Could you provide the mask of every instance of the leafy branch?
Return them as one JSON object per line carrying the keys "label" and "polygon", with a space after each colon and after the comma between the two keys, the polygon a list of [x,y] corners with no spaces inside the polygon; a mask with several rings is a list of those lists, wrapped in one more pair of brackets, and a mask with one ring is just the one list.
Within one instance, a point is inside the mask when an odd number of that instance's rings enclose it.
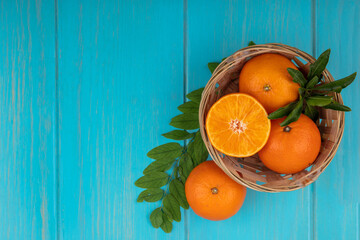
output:
{"label": "leafy branch", "polygon": [[[186,97],[190,100],[177,108],[183,113],[171,119],[170,125],[178,129],[162,134],[166,138],[177,141],[184,141],[184,147],[176,142],[172,142],[161,145],[149,151],[147,155],[151,159],[155,160],[147,166],[143,172],[144,176],[140,177],[134,184],[138,187],[147,189],[140,193],[137,199],[138,202],[156,202],[162,200],[161,206],[155,209],[150,215],[150,220],[153,227],[160,228],[167,233],[171,232],[173,227],[172,221],[181,221],[181,215],[180,206],[184,209],[188,209],[189,205],[186,199],[185,192],[185,183],[187,178],[194,167],[207,160],[208,156],[207,150],[202,140],[199,129],[199,121],[198,117],[199,105],[203,88],[190,92]],[[170,176],[166,171],[172,168],[172,173]],[[166,189],[161,189],[166,185]],[[190,133],[189,130],[195,130]]]}
{"label": "leafy branch", "polygon": [[299,93],[299,98],[298,100],[278,109],[268,116],[269,119],[278,119],[286,116],[285,120],[279,125],[285,126],[298,120],[302,112],[314,121],[318,120],[319,113],[317,108],[322,107],[327,109],[331,109],[339,111],[351,111],[350,108],[339,103],[330,95],[333,92],[339,93],[353,82],[356,76],[356,72],[342,79],[329,83],[325,83],[322,81],[323,73],[329,60],[330,54],[330,48],[320,55],[318,59],[314,63],[310,64],[309,72],[306,78],[300,70],[289,68],[287,70],[292,77],[294,82],[300,84]]}
{"label": "leafy branch", "polygon": [[[155,209],[150,215],[150,222],[154,228],[161,228],[165,233],[171,233],[173,226],[172,224],[174,220],[180,223],[181,219],[181,214],[180,207],[187,210],[189,207],[185,193],[185,182],[191,171],[202,162],[206,161],[209,155],[202,139],[199,128],[199,106],[204,88],[200,88],[186,95],[188,101],[178,106],[178,110],[183,113],[171,119],[170,125],[178,129],[162,134],[166,138],[177,141],[183,141],[184,147],[177,142],[172,142],[161,145],[149,151],[147,156],[155,161],[147,166],[143,172],[144,176],[135,181],[135,186],[146,189],[138,195],[137,202],[157,202],[162,200],[161,206]],[[216,68],[220,63],[214,62],[207,65],[212,74]],[[255,45],[255,43],[251,41],[248,46]],[[172,169],[171,176],[166,172]]]}

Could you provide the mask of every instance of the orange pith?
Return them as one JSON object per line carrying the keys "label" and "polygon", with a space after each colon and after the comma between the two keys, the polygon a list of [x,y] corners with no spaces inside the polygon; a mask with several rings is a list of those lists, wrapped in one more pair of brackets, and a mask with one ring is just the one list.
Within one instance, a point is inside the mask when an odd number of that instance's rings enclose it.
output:
{"label": "orange pith", "polygon": [[215,103],[213,105],[209,111],[206,120],[206,130],[210,141],[214,148],[227,155],[237,157],[247,157],[255,154],[265,145],[270,133],[270,121],[267,117],[266,109],[254,98],[246,94],[239,93],[235,93],[224,96]]}

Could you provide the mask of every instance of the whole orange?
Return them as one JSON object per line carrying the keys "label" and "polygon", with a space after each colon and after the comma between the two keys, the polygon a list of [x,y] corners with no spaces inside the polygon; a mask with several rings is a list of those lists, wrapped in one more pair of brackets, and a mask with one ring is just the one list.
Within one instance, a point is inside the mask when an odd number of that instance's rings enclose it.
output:
{"label": "whole orange", "polygon": [[310,118],[303,114],[301,114],[300,118],[295,122],[289,124],[288,126],[282,127],[280,125],[284,118],[271,121],[271,132],[267,143],[258,153],[259,157],[266,167],[276,172],[284,174],[290,174],[298,172],[310,166],[316,159],[320,150],[321,144],[321,136],[319,130],[314,122]]}
{"label": "whole orange", "polygon": [[185,184],[185,191],[187,200],[190,206],[196,214],[204,218],[215,221],[229,218],[237,213],[243,204],[246,194],[246,188],[243,186],[237,183],[229,177],[212,161],[207,161],[200,164],[192,170]]}
{"label": "whole orange", "polygon": [[288,58],[278,54],[262,54],[250,59],[244,66],[241,71],[239,78],[239,93],[246,93],[257,99],[264,107],[268,113],[270,113],[294,101],[298,98],[298,90],[300,86],[296,83],[292,81],[292,78],[286,69],[289,68],[298,69]]}

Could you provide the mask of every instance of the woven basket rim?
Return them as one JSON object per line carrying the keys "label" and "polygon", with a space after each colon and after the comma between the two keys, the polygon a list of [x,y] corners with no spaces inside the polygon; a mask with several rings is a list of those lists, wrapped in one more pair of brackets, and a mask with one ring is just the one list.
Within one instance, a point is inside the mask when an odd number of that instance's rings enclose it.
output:
{"label": "woven basket rim", "polygon": [[[220,83],[223,78],[234,68],[241,64],[239,64],[239,59],[243,61],[240,63],[244,64],[249,59],[245,60],[250,57],[268,52],[275,52],[286,56],[290,56],[297,64],[305,68],[310,63],[312,63],[316,60],[309,54],[296,48],[280,43],[269,43],[258,45],[248,46],[237,51],[228,57],[218,65],[205,87],[203,92],[199,110],[200,131],[204,142],[210,155],[215,163],[229,176],[238,183],[257,191],[270,192],[280,192],[296,190],[307,186],[316,180],[321,173],[326,169],[334,157],[342,138],[344,130],[345,116],[344,112],[335,112],[332,110],[322,110],[327,118],[329,116],[336,119],[325,118],[325,122],[331,121],[331,130],[337,129],[334,141],[329,140],[325,140],[325,148],[324,152],[328,151],[325,159],[321,158],[322,162],[319,166],[315,166],[321,154],[320,154],[310,170],[299,177],[299,183],[295,184],[281,185],[261,184],[253,180],[251,181],[234,173],[229,170],[224,161],[231,161],[227,160],[228,156],[220,157],[219,153],[211,144],[207,137],[205,128],[206,110],[209,106],[210,96],[213,92],[217,83]],[[325,82],[335,81],[329,71],[326,68],[323,72],[323,78]],[[339,103],[343,103],[342,97],[340,93],[335,93],[334,97]],[[335,142],[329,151],[326,147],[327,141]],[[293,174],[289,176],[285,175],[283,180],[288,177],[289,181],[297,174]],[[307,65],[302,63],[300,60],[306,61]],[[333,137],[333,133],[328,135]],[[267,168],[267,172],[272,171]],[[324,127],[326,130],[326,122]]]}

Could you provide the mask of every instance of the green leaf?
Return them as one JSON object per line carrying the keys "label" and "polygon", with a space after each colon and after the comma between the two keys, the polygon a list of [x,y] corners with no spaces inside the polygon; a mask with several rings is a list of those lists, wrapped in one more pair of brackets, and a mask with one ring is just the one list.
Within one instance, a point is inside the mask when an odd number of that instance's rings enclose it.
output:
{"label": "green leaf", "polygon": [[194,165],[190,155],[187,151],[186,154],[185,152],[181,157],[179,163],[180,170],[179,172],[182,177],[183,182],[185,182],[190,173],[194,167]]}
{"label": "green leaf", "polygon": [[297,102],[293,102],[283,107],[282,107],[268,115],[268,119],[276,119],[281,118],[285,116],[289,115],[289,113],[293,110],[296,105]]}
{"label": "green leaf", "polygon": [[161,228],[165,233],[169,233],[171,232],[173,227],[171,222],[167,216],[165,215],[167,214],[162,214],[163,221],[160,227],[161,227]]}
{"label": "green leaf", "polygon": [[152,225],[154,228],[158,228],[162,225],[164,221],[163,220],[163,213],[161,209],[162,208],[156,208],[150,215],[150,221]]}
{"label": "green leaf", "polygon": [[309,89],[313,88],[319,81],[319,78],[316,76],[315,76],[306,84],[306,88]]}
{"label": "green leaf", "polygon": [[324,96],[328,93],[324,92],[311,92],[309,96],[313,97],[316,96]]}
{"label": "green leaf", "polygon": [[162,207],[163,212],[163,216],[164,214],[167,218],[169,222],[170,221],[172,223],[174,221],[169,215],[165,213],[163,208]]}
{"label": "green leaf", "polygon": [[208,152],[206,147],[202,139],[200,131],[198,131],[195,136],[194,140],[188,145],[187,151],[190,155],[193,161],[194,165],[195,166],[196,166],[203,162],[207,160],[208,156]]}
{"label": "green leaf", "polygon": [[187,94],[186,96],[188,99],[197,103],[200,103],[201,99],[202,91],[203,93],[204,88],[200,88],[200,89],[195,90]]}
{"label": "green leaf", "polygon": [[179,203],[182,208],[187,209],[189,208],[189,205],[186,198],[185,191],[185,187],[183,183],[176,179],[175,179],[171,181],[169,188],[170,192],[176,199]]}
{"label": "green leaf", "polygon": [[173,173],[174,178],[178,178],[179,176],[179,166],[176,166],[175,168],[174,166]]}
{"label": "green leaf", "polygon": [[211,73],[213,73],[217,67],[220,63],[216,62],[210,62],[209,64],[208,62],[208,67]]}
{"label": "green leaf", "polygon": [[324,71],[329,60],[330,52],[332,50],[328,49],[319,56],[319,57],[314,63],[310,64],[310,69],[308,75],[308,79],[312,79],[315,76],[320,77],[323,71]]}
{"label": "green leaf", "polygon": [[305,109],[305,110],[304,114],[308,116],[310,118],[315,122],[318,118],[319,114],[318,110],[313,106],[309,105],[307,105]]}
{"label": "green leaf", "polygon": [[153,172],[162,172],[166,171],[170,169],[174,163],[175,159],[163,159],[159,160],[152,162],[149,166],[144,169],[143,173],[144,175],[149,174]]}
{"label": "green leaf", "polygon": [[199,111],[199,103],[193,101],[190,101],[186,102],[178,107],[178,111],[179,110],[184,113],[198,113]]}
{"label": "green leaf", "polygon": [[137,197],[137,202],[144,202],[142,201],[151,202],[155,202],[161,200],[164,194],[164,192],[162,189],[158,188],[150,188],[146,190],[145,190],[139,194],[138,199]]}
{"label": "green leaf", "polygon": [[163,158],[170,159],[174,159],[180,156],[182,152],[183,148],[179,143],[168,143],[161,145],[149,151],[147,154],[148,157],[154,159],[165,159]]}
{"label": "green leaf", "polygon": [[169,177],[169,175],[163,172],[154,172],[140,178],[135,182],[135,186],[142,188],[158,188],[163,186],[167,184]]}
{"label": "green leaf", "polygon": [[298,70],[290,68],[287,68],[288,73],[292,76],[293,80],[293,82],[298,83],[301,87],[305,87],[305,86],[307,82],[307,81],[301,72]]}
{"label": "green leaf", "polygon": [[190,138],[193,137],[193,134],[183,130],[174,130],[167,133],[161,135],[169,139],[176,140],[185,140]]}
{"label": "green leaf", "polygon": [[252,41],[251,40],[248,44],[248,46],[257,45]]}
{"label": "green leaf", "polygon": [[308,105],[313,106],[317,106],[321,107],[330,104],[332,101],[332,97],[328,96],[313,96],[305,99]]}
{"label": "green leaf", "polygon": [[198,114],[194,113],[186,113],[176,116],[171,120],[170,125],[176,128],[188,130],[198,129],[199,127],[199,123]]}
{"label": "green leaf", "polygon": [[186,178],[182,173],[182,169],[183,168],[179,167],[179,173],[181,181],[181,182],[185,183],[186,182]]}
{"label": "green leaf", "polygon": [[341,92],[343,88],[339,87],[334,87],[335,88],[331,91],[338,93],[342,93]]}
{"label": "green leaf", "polygon": [[304,97],[304,92],[305,94],[306,89],[302,87],[301,86],[298,90],[299,94],[300,97]]}
{"label": "green leaf", "polygon": [[329,104],[325,106],[322,106],[327,109],[331,109],[339,111],[351,111],[351,108],[341,104],[337,103],[338,102],[334,102]]}
{"label": "green leaf", "polygon": [[328,83],[321,85],[315,88],[313,88],[313,90],[328,91],[332,91],[339,92],[343,89],[350,85],[355,79],[356,75],[356,72],[344,78]]}
{"label": "green leaf", "polygon": [[303,101],[304,100],[300,99],[293,110],[290,113],[287,117],[280,125],[282,127],[289,125],[289,124],[298,120],[301,114],[303,106]]}
{"label": "green leaf", "polygon": [[170,193],[171,194],[167,194],[163,199],[163,209],[166,214],[174,220],[178,222],[179,222],[181,221],[181,217],[180,206],[178,202],[174,196]]}

